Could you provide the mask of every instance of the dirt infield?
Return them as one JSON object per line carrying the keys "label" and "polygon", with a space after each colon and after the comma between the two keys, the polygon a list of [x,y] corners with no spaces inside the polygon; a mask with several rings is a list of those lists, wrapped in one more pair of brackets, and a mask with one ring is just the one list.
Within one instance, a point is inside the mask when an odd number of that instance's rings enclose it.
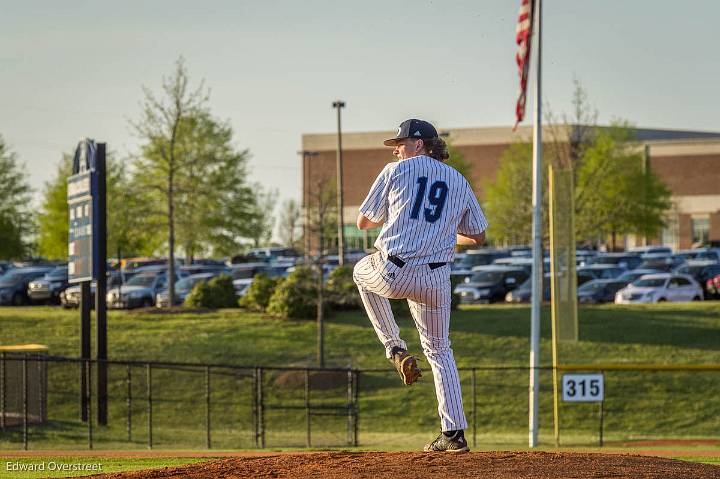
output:
{"label": "dirt infield", "polygon": [[398,452],[320,452],[295,454],[271,454],[216,460],[184,466],[95,476],[90,477],[139,479],[154,478],[308,478],[398,478],[435,479],[447,477],[455,478],[550,479],[571,478],[576,479],[595,478],[720,479],[720,466],[687,462],[657,457],[613,454],[532,452],[480,452],[463,454]]}

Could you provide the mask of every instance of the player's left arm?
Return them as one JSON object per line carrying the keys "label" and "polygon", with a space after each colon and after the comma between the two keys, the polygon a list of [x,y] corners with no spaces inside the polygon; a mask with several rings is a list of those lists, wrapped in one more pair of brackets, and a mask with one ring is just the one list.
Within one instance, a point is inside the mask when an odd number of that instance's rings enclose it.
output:
{"label": "player's left arm", "polygon": [[376,222],[372,221],[361,213],[359,213],[356,223],[358,228],[361,230],[364,230],[378,227],[382,225],[385,221]]}
{"label": "player's left arm", "polygon": [[458,245],[477,246],[484,244],[485,240],[485,232],[483,231],[482,233],[475,235],[467,234],[463,234],[457,233],[456,237],[457,237],[456,241]]}
{"label": "player's left arm", "polygon": [[487,220],[471,187],[467,183],[467,206],[456,231],[457,235],[457,244],[462,245],[482,245],[485,241],[485,231],[488,226]]}

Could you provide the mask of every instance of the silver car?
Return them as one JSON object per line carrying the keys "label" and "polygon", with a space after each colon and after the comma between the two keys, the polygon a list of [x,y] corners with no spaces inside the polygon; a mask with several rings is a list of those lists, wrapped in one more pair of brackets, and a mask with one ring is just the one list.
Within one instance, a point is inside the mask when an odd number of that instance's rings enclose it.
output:
{"label": "silver car", "polygon": [[106,297],[108,309],[130,309],[144,307],[152,307],[156,302],[156,294],[167,286],[167,277],[165,273],[157,274],[150,274],[145,273],[136,275],[125,284],[108,290]]}

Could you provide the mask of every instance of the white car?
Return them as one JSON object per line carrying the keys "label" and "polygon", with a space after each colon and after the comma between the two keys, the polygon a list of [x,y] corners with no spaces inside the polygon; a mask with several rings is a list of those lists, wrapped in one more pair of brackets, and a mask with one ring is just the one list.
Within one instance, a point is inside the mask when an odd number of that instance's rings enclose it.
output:
{"label": "white car", "polygon": [[703,292],[701,286],[689,275],[665,273],[645,275],[617,292],[615,298],[615,304],[652,303],[662,302],[699,301],[703,299]]}

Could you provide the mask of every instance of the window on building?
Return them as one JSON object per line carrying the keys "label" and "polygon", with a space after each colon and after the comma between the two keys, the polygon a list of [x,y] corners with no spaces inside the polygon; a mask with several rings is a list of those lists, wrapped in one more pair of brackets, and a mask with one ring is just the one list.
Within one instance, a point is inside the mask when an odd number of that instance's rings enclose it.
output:
{"label": "window on building", "polygon": [[706,218],[692,218],[692,241],[693,245],[703,245],[708,244],[709,240],[709,218],[705,217]]}
{"label": "window on building", "polygon": [[678,249],[679,245],[679,227],[678,220],[676,215],[673,215],[666,218],[665,222],[665,226],[662,231],[662,243],[664,246],[668,246],[674,249]]}

